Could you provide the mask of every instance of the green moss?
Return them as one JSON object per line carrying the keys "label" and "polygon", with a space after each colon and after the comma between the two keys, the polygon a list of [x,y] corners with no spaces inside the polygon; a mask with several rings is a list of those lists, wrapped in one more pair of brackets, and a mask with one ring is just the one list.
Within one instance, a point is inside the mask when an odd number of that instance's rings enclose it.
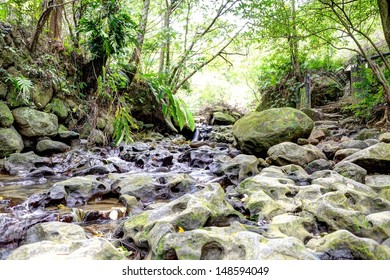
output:
{"label": "green moss", "polygon": [[51,112],[58,116],[60,119],[64,119],[68,116],[69,112],[69,106],[62,100],[57,98],[53,98],[52,102],[46,106],[45,111],[47,112]]}
{"label": "green moss", "polygon": [[8,127],[12,125],[14,121],[14,117],[13,117],[12,113],[6,104],[2,101],[0,101],[0,127]]}

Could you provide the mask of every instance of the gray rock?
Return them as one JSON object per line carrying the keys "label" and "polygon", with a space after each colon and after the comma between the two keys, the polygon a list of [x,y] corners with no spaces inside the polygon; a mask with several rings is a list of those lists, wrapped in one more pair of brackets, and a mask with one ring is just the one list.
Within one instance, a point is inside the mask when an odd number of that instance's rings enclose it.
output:
{"label": "gray rock", "polygon": [[107,144],[107,139],[103,132],[99,130],[95,129],[93,129],[90,134],[88,138],[89,142],[96,145],[101,146],[103,146]]}
{"label": "gray rock", "polygon": [[311,174],[317,171],[326,170],[332,170],[334,165],[335,164],[331,161],[324,159],[318,159],[311,162],[305,167],[305,171],[310,174]]}
{"label": "gray rock", "polygon": [[8,107],[5,102],[0,100],[0,128],[3,127],[9,127],[13,124],[14,120],[14,118],[11,111]]}
{"label": "gray rock", "polygon": [[62,243],[67,242],[72,240],[76,240],[87,239],[84,230],[80,226],[73,224],[58,222],[46,222],[44,223],[40,223],[31,227],[27,231],[26,237],[23,242],[23,244],[28,244],[43,241],[45,240],[50,241],[57,243]]}
{"label": "gray rock", "polygon": [[27,175],[34,170],[35,170],[40,166],[44,165],[48,165],[50,162],[48,158],[38,156],[33,152],[29,152],[25,153],[16,153],[12,154],[6,159],[5,164],[5,168],[11,176],[20,175]]}
{"label": "gray rock", "polygon": [[313,253],[305,249],[302,242],[293,237],[267,239],[261,235],[247,230],[243,225],[236,223],[229,227],[212,227],[182,232],[183,233],[170,232],[163,236],[158,245],[160,246],[153,247],[153,259],[169,259],[176,258],[180,260],[301,260],[316,259]]}
{"label": "gray rock", "polygon": [[214,112],[213,115],[211,122],[212,125],[231,125],[235,123],[236,121],[236,119],[234,117],[227,113],[221,112]]}
{"label": "gray rock", "polygon": [[233,133],[239,147],[245,153],[263,156],[269,148],[277,144],[287,141],[295,142],[299,138],[308,138],[314,126],[313,121],[306,115],[302,112],[292,108],[279,108],[277,109],[271,109],[264,111],[251,113],[245,116],[236,122],[233,129]]}
{"label": "gray rock", "polygon": [[55,153],[62,153],[68,151],[70,148],[71,147],[61,142],[55,141],[49,139],[45,139],[38,142],[36,148],[37,153],[44,154],[50,154],[48,155]]}
{"label": "gray rock", "polygon": [[268,158],[272,163],[280,166],[290,164],[295,164],[304,167],[311,162],[318,159],[326,159],[326,157],[316,146],[310,145],[300,146],[294,143],[288,142],[283,142],[272,147],[268,150],[267,155],[268,153]]}
{"label": "gray rock", "polygon": [[83,205],[92,199],[96,199],[100,197],[105,194],[109,193],[111,190],[110,186],[106,183],[97,180],[95,176],[90,175],[85,177],[74,177],[70,179],[63,181],[55,183],[52,188],[51,187],[47,193],[47,198],[43,201],[47,204],[50,204],[53,200],[57,204],[62,203],[57,201],[65,201],[67,206],[72,207],[78,205]]}
{"label": "gray rock", "polygon": [[385,143],[390,143],[390,132],[388,132],[381,134],[379,137],[379,141]]}
{"label": "gray rock", "polygon": [[334,156],[334,161],[337,163],[357,152],[360,151],[361,151],[361,149],[349,148],[347,149],[343,149],[336,151],[336,152]]}
{"label": "gray rock", "polygon": [[227,226],[236,220],[242,219],[242,215],[233,208],[225,199],[225,193],[219,184],[210,184],[203,189],[193,194],[187,194],[171,202],[161,206],[156,209],[145,211],[128,219],[123,224],[121,229],[124,234],[124,240],[133,240],[137,246],[154,250],[158,248],[162,237],[167,234],[177,232],[180,226],[184,231],[188,231],[214,225],[223,226]]}
{"label": "gray rock", "polygon": [[64,243],[58,243],[51,241],[43,241],[35,243],[23,245],[12,252],[8,258],[8,260],[78,260],[124,260],[125,256],[108,241],[101,238],[94,238],[77,241],[73,241]]}
{"label": "gray rock", "polygon": [[365,142],[361,140],[346,140],[348,141],[341,142],[340,145],[340,149],[360,149],[360,150],[364,149],[368,147],[368,144]]}
{"label": "gray rock", "polygon": [[339,230],[317,240],[315,239],[310,240],[305,246],[321,254],[321,259],[334,260],[344,259],[355,260],[386,260],[390,258],[390,251],[385,247],[380,245],[373,240],[365,238],[360,238],[345,230]]}
{"label": "gray rock", "polygon": [[351,162],[358,165],[367,170],[369,174],[375,173],[390,174],[390,144],[384,143],[379,143],[358,152],[344,159],[344,161]]}
{"label": "gray rock", "polygon": [[108,175],[109,180],[112,182],[112,189],[113,191],[122,195],[126,194],[134,196],[144,202],[152,202],[156,200],[169,200],[176,199],[188,193],[192,193],[200,189],[194,178],[193,178],[187,174],[177,173],[144,173],[122,174],[117,174],[113,173]]}
{"label": "gray rock", "polygon": [[219,176],[226,175],[229,179],[229,180],[235,184],[239,183],[245,179],[253,176],[259,174],[258,165],[258,160],[255,156],[251,155],[244,155],[242,154],[232,158],[228,156],[221,156],[217,157],[214,161],[209,167],[211,172]]}
{"label": "gray rock", "polygon": [[374,139],[378,139],[380,134],[381,134],[381,131],[377,129],[369,129],[363,128],[365,129],[360,130],[358,134],[355,136],[354,137],[355,140],[359,140]]}
{"label": "gray rock", "polygon": [[365,183],[365,178],[367,174],[367,171],[363,168],[355,164],[348,162],[341,162],[335,165],[333,170],[345,177],[348,178],[352,179],[358,182]]}
{"label": "gray rock", "polygon": [[370,187],[375,191],[377,192],[379,196],[389,201],[390,201],[390,175],[372,175],[370,176],[366,176],[366,179],[365,184]]}
{"label": "gray rock", "polygon": [[20,134],[29,137],[52,136],[56,136],[58,129],[58,121],[57,117],[53,114],[46,113],[39,111],[26,107],[23,107],[12,110],[15,122],[19,129]]}
{"label": "gray rock", "polygon": [[0,158],[6,157],[12,154],[17,152],[21,152],[23,150],[24,146],[22,138],[18,132],[12,127],[10,128],[0,128]]}

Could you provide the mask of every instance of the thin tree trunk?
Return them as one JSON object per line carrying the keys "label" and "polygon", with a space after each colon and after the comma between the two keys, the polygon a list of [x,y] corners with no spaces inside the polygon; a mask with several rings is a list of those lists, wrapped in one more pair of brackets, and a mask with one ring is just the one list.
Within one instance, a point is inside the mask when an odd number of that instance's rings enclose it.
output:
{"label": "thin tree trunk", "polygon": [[53,9],[53,4],[54,0],[49,0],[51,1],[43,1],[43,10],[41,14],[34,32],[29,45],[29,51],[34,52],[38,43],[39,37],[41,35],[44,26],[48,20]]}
{"label": "thin tree trunk", "polygon": [[130,84],[131,84],[134,78],[137,73],[141,58],[141,53],[145,37],[146,30],[148,19],[149,12],[150,0],[144,0],[143,2],[142,15],[141,20],[139,26],[138,40],[138,44],[134,50],[132,54],[132,56],[129,62],[131,70],[130,71],[129,76]]}
{"label": "thin tree trunk", "polygon": [[382,24],[385,39],[390,50],[390,0],[377,0],[378,5],[380,13]]}
{"label": "thin tree trunk", "polygon": [[61,41],[62,25],[62,16],[63,8],[62,3],[63,5],[63,0],[57,0],[53,2],[57,6],[53,8],[50,18],[50,29],[49,36],[55,41]]}

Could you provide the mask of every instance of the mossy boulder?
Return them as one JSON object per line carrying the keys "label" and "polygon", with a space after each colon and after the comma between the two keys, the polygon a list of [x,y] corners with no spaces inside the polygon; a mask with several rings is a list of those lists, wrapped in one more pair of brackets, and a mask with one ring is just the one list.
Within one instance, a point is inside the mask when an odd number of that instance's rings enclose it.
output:
{"label": "mossy boulder", "polygon": [[154,250],[153,259],[160,259],[199,260],[311,260],[316,259],[314,254],[305,248],[302,242],[293,237],[279,238],[275,238],[269,239],[260,234],[247,230],[243,225],[236,222],[228,227],[207,227],[190,231],[180,232],[171,232],[162,237],[158,245]]}
{"label": "mossy boulder", "polygon": [[321,259],[334,260],[344,259],[355,260],[388,260],[390,257],[390,250],[384,246],[379,245],[376,241],[366,238],[360,238],[345,230],[339,230],[317,240],[315,239],[310,240],[306,246],[320,254],[321,254]]}
{"label": "mossy boulder", "polygon": [[57,135],[58,129],[58,119],[56,115],[39,111],[37,110],[26,107],[22,107],[13,110],[12,112],[19,132],[24,136],[30,137],[53,136]]}
{"label": "mossy boulder", "polygon": [[29,152],[25,153],[15,153],[10,155],[5,162],[5,168],[11,176],[20,175],[24,175],[29,173],[36,169],[40,166],[49,165],[49,159],[44,157],[40,157],[33,152]]}
{"label": "mossy boulder", "polygon": [[33,101],[36,106],[38,109],[42,109],[46,107],[46,106],[51,100],[53,96],[53,90],[51,86],[46,87],[44,86],[40,83],[39,83],[35,85],[34,89],[35,89],[32,95]]}
{"label": "mossy boulder", "polygon": [[58,98],[53,98],[52,102],[46,106],[45,110],[46,112],[50,112],[56,115],[58,118],[63,120],[67,118],[69,114],[69,109],[70,111],[68,104],[64,101]]}
{"label": "mossy boulder", "polygon": [[291,164],[300,165],[298,166],[304,167],[311,162],[315,160],[322,159],[326,159],[326,156],[315,146],[309,144],[304,146],[300,146],[294,143],[290,142],[284,142],[271,147],[267,152],[268,156],[268,160],[274,164],[281,166]]}
{"label": "mossy boulder", "polygon": [[54,141],[49,139],[43,139],[38,142],[36,148],[37,153],[42,154],[50,154],[48,155],[55,153],[62,153],[70,149],[70,147],[64,143],[58,141]]}
{"label": "mossy boulder", "polygon": [[2,101],[0,101],[0,127],[9,127],[13,124],[14,120],[14,118],[11,111],[8,107],[6,103]]}
{"label": "mossy boulder", "polygon": [[291,108],[277,108],[259,112],[253,112],[245,116],[236,122],[233,129],[233,134],[240,149],[245,153],[263,156],[269,148],[277,144],[288,141],[295,142],[300,138],[308,138],[314,126],[314,122],[306,115],[301,111]]}
{"label": "mossy boulder", "polygon": [[13,251],[8,258],[10,260],[48,259],[68,259],[72,260],[77,259],[106,260],[118,260],[125,259],[123,254],[118,250],[108,241],[102,238],[97,238],[87,239],[83,228],[74,224],[55,222],[48,222],[35,225],[29,229],[23,245]]}
{"label": "mossy boulder", "polygon": [[231,115],[227,113],[221,112],[214,112],[213,115],[211,122],[212,125],[231,125],[235,123],[236,121],[236,119]]}
{"label": "mossy boulder", "polygon": [[0,81],[0,99],[5,99],[8,91],[8,89],[7,85]]}
{"label": "mossy boulder", "polygon": [[358,152],[357,152],[350,156],[344,159],[344,160],[358,165],[366,170],[367,170],[368,174],[378,173],[383,174],[390,174],[390,143],[380,143],[376,144]]}
{"label": "mossy boulder", "polygon": [[18,132],[12,127],[10,128],[0,128],[0,158],[6,157],[12,154],[17,152],[21,152],[23,150],[24,146],[22,138]]}

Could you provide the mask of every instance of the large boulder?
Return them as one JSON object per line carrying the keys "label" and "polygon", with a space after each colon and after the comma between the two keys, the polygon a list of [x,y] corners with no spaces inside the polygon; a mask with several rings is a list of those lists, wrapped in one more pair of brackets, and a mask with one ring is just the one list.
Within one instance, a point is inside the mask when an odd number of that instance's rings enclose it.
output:
{"label": "large boulder", "polygon": [[211,121],[211,124],[216,125],[229,125],[234,124],[236,120],[234,117],[227,113],[221,112],[214,112],[213,115],[213,117]]}
{"label": "large boulder", "polygon": [[309,144],[304,146],[300,146],[294,143],[290,142],[284,142],[271,147],[268,151],[268,156],[270,161],[274,164],[281,166],[283,165],[294,164],[304,167],[311,162],[315,160],[322,159],[326,159],[326,156],[315,146]]}
{"label": "large boulder", "polygon": [[360,238],[345,230],[339,230],[319,239],[313,239],[308,242],[307,247],[321,254],[320,258],[328,260],[337,260],[341,259],[354,260],[388,260],[390,257],[390,250],[384,246],[382,246],[373,240],[365,238]]}
{"label": "large boulder", "polygon": [[55,183],[52,188],[50,188],[46,195],[48,197],[44,197],[45,203],[50,204],[52,201],[60,203],[66,203],[67,206],[72,207],[78,205],[83,205],[92,199],[98,198],[110,192],[111,190],[110,186],[106,183],[97,180],[95,176],[90,175],[90,176],[81,177],[77,177],[71,178],[67,180]]}
{"label": "large boulder", "polygon": [[143,173],[123,174],[117,174],[113,173],[108,175],[109,180],[112,182],[112,189],[113,191],[122,195],[131,195],[136,197],[143,202],[147,202],[149,203],[156,200],[170,200],[178,198],[188,193],[192,193],[200,189],[195,179],[187,174],[181,173],[154,173],[154,174],[142,172]]}
{"label": "large boulder", "polygon": [[56,136],[58,129],[58,119],[56,115],[42,112],[37,110],[26,107],[22,107],[13,110],[12,112],[15,119],[15,122],[19,128],[19,132],[23,135],[29,137],[52,136]]}
{"label": "large boulder", "polygon": [[379,143],[365,149],[355,153],[352,155],[344,159],[344,161],[351,162],[358,165],[366,170],[367,170],[368,174],[378,173],[385,174],[390,174],[390,144],[384,143]]}
{"label": "large boulder", "polygon": [[58,141],[54,141],[49,139],[43,139],[37,143],[36,149],[37,153],[44,154],[62,153],[70,149],[70,146]]}
{"label": "large boulder", "polygon": [[14,120],[12,113],[4,101],[0,101],[0,127],[9,127],[13,124]]}
{"label": "large boulder", "polygon": [[38,156],[33,152],[29,152],[25,153],[16,153],[12,154],[6,159],[5,164],[5,168],[8,173],[12,176],[19,175],[28,175],[33,171],[39,168],[40,166],[49,165],[50,162],[48,158]]}
{"label": "large boulder", "polygon": [[28,230],[23,245],[16,249],[9,255],[8,260],[15,260],[42,259],[82,259],[105,260],[117,260],[124,259],[124,254],[118,250],[107,240],[100,238],[87,239],[83,230],[79,225],[56,222],[49,222],[35,225]]}
{"label": "large boulder", "polygon": [[253,112],[245,116],[236,122],[234,126],[233,133],[239,147],[244,153],[252,154],[261,156],[265,154],[269,148],[277,144],[288,141],[295,142],[299,138],[308,138],[314,126],[314,122],[306,115],[301,111],[291,108],[277,108],[259,112]]}
{"label": "large boulder", "polygon": [[235,223],[229,227],[211,227],[178,233],[179,232],[171,232],[162,237],[158,246],[154,249],[155,253],[155,259],[203,260],[312,260],[317,258],[311,251],[306,249],[302,242],[293,237],[279,238],[275,238],[269,239],[260,234],[247,230],[242,224]]}
{"label": "large boulder", "polygon": [[13,153],[22,151],[24,147],[23,141],[22,138],[18,132],[12,127],[10,128],[0,128],[0,158],[6,157]]}

